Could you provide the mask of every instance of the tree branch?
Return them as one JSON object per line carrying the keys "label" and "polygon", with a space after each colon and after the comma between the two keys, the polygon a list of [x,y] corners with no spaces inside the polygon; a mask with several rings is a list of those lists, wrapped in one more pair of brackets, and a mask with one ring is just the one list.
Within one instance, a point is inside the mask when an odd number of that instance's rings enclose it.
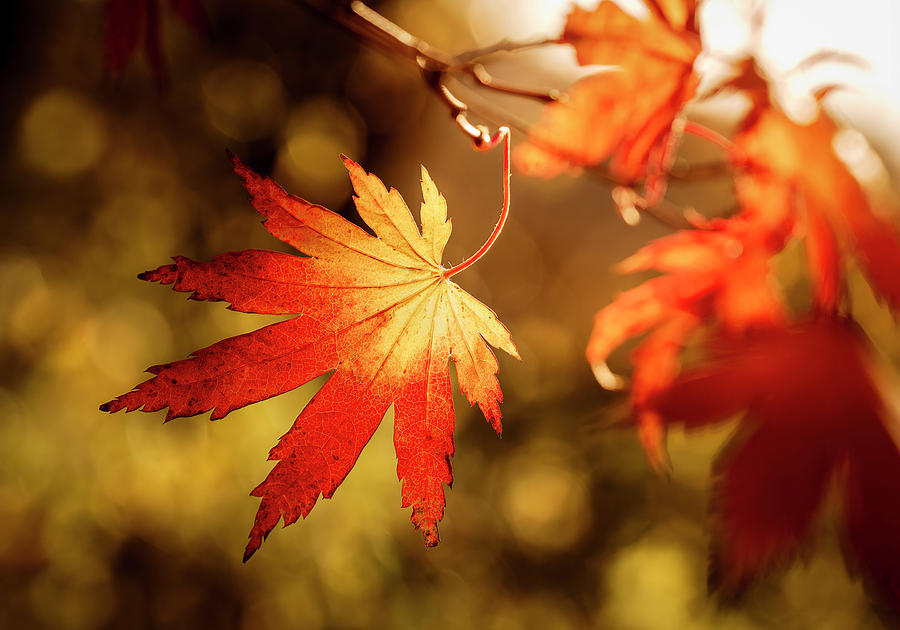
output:
{"label": "tree branch", "polygon": [[[476,85],[495,92],[513,95],[545,103],[564,100],[567,96],[558,90],[540,90],[509,83],[493,76],[479,61],[501,52],[513,52],[559,43],[556,39],[541,39],[519,42],[504,39],[492,45],[454,55],[449,54],[408,32],[359,0],[299,0],[306,6],[355,35],[368,45],[415,63],[426,85],[447,108],[456,125],[472,142],[476,150],[489,150],[504,137],[503,127],[510,127],[528,134],[530,125],[513,115],[496,107],[488,101],[479,98],[477,110],[480,116],[498,125],[498,131],[492,133],[487,126],[473,124],[469,119],[470,105],[447,86],[448,78],[470,77]],[[629,195],[614,195],[624,220],[632,222],[636,212],[647,214],[665,225],[677,229],[689,227],[682,211],[664,200],[666,176],[674,158],[674,143],[670,143],[660,157],[659,167],[645,183],[644,196],[628,188]],[[584,167],[593,176],[614,185],[619,184],[602,166]],[[704,136],[713,141],[725,139],[710,138],[704,133],[699,133],[692,123],[687,123],[684,131]],[[682,179],[684,175],[674,175],[675,179]],[[623,202],[626,197],[632,202]]]}
{"label": "tree branch", "polygon": [[562,96],[558,90],[541,91],[512,84],[493,77],[478,60],[501,51],[514,51],[554,43],[549,40],[540,40],[520,43],[504,40],[492,46],[453,56],[412,35],[359,0],[336,2],[332,0],[303,0],[304,4],[360,38],[371,46],[407,59],[416,63],[427,86],[447,107],[456,124],[473,142],[477,150],[492,145],[491,141],[499,132],[492,134],[486,126],[472,124],[468,119],[469,106],[446,86],[447,76],[458,75],[470,76],[477,84],[494,91],[549,102],[557,100]]}

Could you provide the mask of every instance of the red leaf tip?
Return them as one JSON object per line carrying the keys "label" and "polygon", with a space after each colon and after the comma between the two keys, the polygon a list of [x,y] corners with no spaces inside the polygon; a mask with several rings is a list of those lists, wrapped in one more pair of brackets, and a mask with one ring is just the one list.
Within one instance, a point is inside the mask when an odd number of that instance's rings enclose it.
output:
{"label": "red leaf tip", "polygon": [[[162,265],[156,269],[144,271],[137,276],[139,279],[151,282],[159,282],[162,284],[171,284],[176,281],[177,271],[177,264],[173,265]],[[174,257],[173,260],[179,261],[181,257]]]}
{"label": "red leaf tip", "polygon": [[233,152],[227,148],[225,150],[227,156],[231,162],[235,171],[243,170],[247,168],[246,167],[240,158]]}
{"label": "red leaf tip", "polygon": [[434,548],[439,544],[440,540],[436,522],[431,520],[424,522],[421,526],[421,530],[423,535],[424,543],[426,548]]}
{"label": "red leaf tip", "polygon": [[360,164],[356,162],[352,159],[345,155],[346,154],[341,153],[340,158],[344,164],[348,171],[359,170],[363,170]]}

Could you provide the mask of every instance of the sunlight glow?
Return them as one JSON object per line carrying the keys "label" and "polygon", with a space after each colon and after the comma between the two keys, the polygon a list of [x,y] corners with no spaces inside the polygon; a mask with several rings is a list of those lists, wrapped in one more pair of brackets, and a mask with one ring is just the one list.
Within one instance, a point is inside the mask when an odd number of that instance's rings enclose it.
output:
{"label": "sunlight glow", "polygon": [[[895,35],[900,27],[900,3],[890,0],[859,0],[850,6],[839,0],[805,0],[777,1],[769,0],[764,3],[764,20],[758,43],[758,55],[764,67],[777,81],[776,96],[789,114],[800,122],[809,119],[814,111],[813,93],[825,85],[835,85],[840,87],[825,98],[825,106],[842,122],[860,130],[882,156],[890,172],[900,174],[900,59],[900,46]],[[750,16],[745,3],[738,0],[706,0],[701,15],[705,42],[714,54],[717,49],[725,55],[738,53],[741,48],[754,46],[752,33],[741,34],[735,22],[746,22]],[[860,59],[866,67],[855,64],[824,61],[793,72],[798,63],[823,50],[847,53]]]}
{"label": "sunlight glow", "polygon": [[864,183],[877,181],[883,174],[884,168],[881,161],[870,145],[863,134],[854,129],[845,129],[838,132],[833,139],[833,148],[838,157],[846,164],[856,178]]}

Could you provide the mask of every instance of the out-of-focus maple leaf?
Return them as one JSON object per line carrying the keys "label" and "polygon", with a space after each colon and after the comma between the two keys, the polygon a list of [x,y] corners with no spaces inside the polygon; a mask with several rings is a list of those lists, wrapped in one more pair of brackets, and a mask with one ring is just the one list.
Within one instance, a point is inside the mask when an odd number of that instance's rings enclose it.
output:
{"label": "out-of-focus maple leaf", "polygon": [[799,551],[831,481],[837,478],[843,499],[843,532],[849,564],[858,569],[896,609],[900,610],[900,485],[900,454],[896,440],[898,428],[871,376],[873,366],[862,334],[851,320],[827,318],[816,321],[724,338],[713,343],[711,361],[678,377],[652,404],[667,424],[697,429],[726,419],[745,410],[738,434],[715,465],[714,510],[718,529],[713,546],[711,584],[728,592],[737,592],[761,572],[781,565]]}
{"label": "out-of-focus maple leaf", "polygon": [[[113,79],[118,79],[129,62],[140,42],[143,41],[144,55],[158,86],[163,87],[168,80],[167,67],[161,51],[161,0],[108,0],[106,7],[105,50],[107,71]],[[166,4],[174,14],[195,30],[202,33],[207,29],[206,15],[200,0],[166,0]]]}
{"label": "out-of-focus maple leaf", "polygon": [[422,530],[427,547],[436,545],[445,503],[443,484],[451,485],[454,419],[448,363],[453,358],[460,386],[472,405],[477,403],[494,429],[500,434],[498,364],[487,343],[519,357],[507,331],[491,310],[450,281],[440,263],[451,229],[445,202],[424,167],[422,173],[421,235],[401,195],[345,157],[354,190],[357,210],[376,237],[328,210],[287,193],[271,179],[261,177],[233,157],[235,167],[268,231],[310,257],[255,250],[226,253],[204,263],[177,257],[174,263],[140,275],[144,279],[168,284],[198,300],[226,300],[234,311],[298,315],[292,319],[222,341],[196,352],[188,359],[148,369],[156,376],[100,408],[107,411],[132,410],[154,411],[168,407],[167,420],[212,411],[211,419],[219,419],[234,409],[289,391],[325,373],[335,371],[268,456],[279,462],[252,494],[262,499],[245,553],[247,560],[282,517],[286,526],[309,514],[320,494],[330,498],[352,467],[391,404],[395,411],[394,439],[404,507],[412,506],[412,524]]}
{"label": "out-of-focus maple leaf", "polygon": [[[840,254],[842,250],[853,253],[874,289],[895,311],[900,309],[900,243],[896,221],[874,213],[864,190],[833,149],[833,140],[839,129],[832,119],[818,106],[815,119],[807,125],[794,122],[766,97],[756,94],[754,106],[735,139],[736,157],[749,172],[748,186],[753,186],[752,175],[778,178],[786,184],[780,191],[791,190],[799,221],[804,230],[809,272],[813,281],[816,307],[823,312],[834,313],[843,296],[844,286]],[[770,203],[785,203],[771,197]]]}
{"label": "out-of-focus maple leaf", "polygon": [[517,148],[516,159],[518,167],[528,174],[549,177],[580,167],[596,166],[608,160],[611,175],[623,183],[633,183],[644,175],[651,152],[665,144],[674,120],[686,102],[694,96],[698,82],[691,68],[702,46],[696,25],[694,0],[647,0],[649,19],[641,20],[627,13],[612,1],[604,0],[593,12],[576,7],[570,14],[560,42],[572,44],[575,48],[579,64],[617,66],[617,68],[581,79],[570,88],[567,100],[549,104],[544,110],[542,118],[532,130],[528,141]]}
{"label": "out-of-focus maple leaf", "polygon": [[733,218],[698,223],[698,229],[681,231],[653,242],[619,264],[618,271],[629,273],[652,269],[666,273],[621,294],[615,301],[597,313],[586,355],[600,384],[613,389],[621,384],[608,368],[606,361],[612,351],[630,338],[652,330],[632,356],[634,367],[631,390],[631,398],[641,441],[654,468],[659,469],[665,465],[662,425],[655,411],[646,404],[650,399],[670,386],[680,369],[679,354],[688,337],[703,324],[717,324],[733,334],[758,326],[770,326],[784,321],[783,305],[769,281],[769,258],[782,248],[793,227],[793,216],[788,206],[758,206],[759,198],[740,196],[745,209]]}

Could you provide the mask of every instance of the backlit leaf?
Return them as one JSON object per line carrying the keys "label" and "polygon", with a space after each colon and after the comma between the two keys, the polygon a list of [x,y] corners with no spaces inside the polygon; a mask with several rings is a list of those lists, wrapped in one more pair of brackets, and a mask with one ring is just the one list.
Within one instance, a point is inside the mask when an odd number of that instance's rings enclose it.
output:
{"label": "backlit leaf", "polygon": [[439,543],[438,526],[445,506],[443,486],[451,483],[454,420],[448,364],[453,359],[461,389],[472,405],[477,403],[498,434],[501,430],[499,404],[503,397],[496,376],[498,364],[486,342],[518,357],[508,332],[491,311],[446,277],[439,261],[450,233],[445,201],[423,167],[422,235],[399,193],[345,157],[360,217],[377,233],[375,237],[328,210],[287,193],[272,180],[259,176],[234,157],[235,167],[270,233],[309,257],[255,250],[226,253],[204,263],[177,257],[174,263],[140,275],[144,279],[169,284],[199,300],[228,301],[231,309],[246,312],[297,315],[291,319],[216,343],[184,360],[149,368],[154,377],[100,408],[108,411],[133,410],[154,411],[168,407],[167,420],[212,411],[211,419],[221,418],[234,409],[289,391],[327,372],[334,373],[268,455],[278,463],[252,494],[262,498],[244,558],[249,558],[281,519],[287,525],[308,514],[320,496],[331,497],[352,467],[391,404],[395,411],[394,441],[402,487],[402,505],[412,507],[412,521],[430,547]]}
{"label": "backlit leaf", "polygon": [[616,67],[580,80],[569,89],[567,100],[547,105],[540,121],[532,130],[528,141],[517,148],[516,163],[526,173],[547,178],[580,167],[596,166],[608,161],[612,176],[624,183],[631,183],[644,176],[650,152],[666,140],[676,116],[696,91],[697,79],[692,70],[693,63],[700,50],[700,39],[694,22],[695,4],[693,0],[654,0],[649,3],[650,15],[646,21],[633,17],[613,2],[605,0],[593,12],[576,7],[570,14],[560,42],[573,45],[580,65],[603,65]]}
{"label": "backlit leaf", "polygon": [[744,411],[740,431],[716,464],[713,502],[717,531],[713,552],[712,584],[734,592],[764,571],[780,566],[795,556],[805,540],[831,481],[836,480],[843,499],[842,524],[849,564],[860,569],[865,579],[894,607],[900,609],[900,544],[896,535],[900,522],[900,451],[889,429],[895,422],[871,376],[873,366],[865,340],[857,327],[849,320],[826,318],[789,327],[758,330],[736,337],[722,338],[712,345],[712,361],[681,375],[652,405],[668,425],[678,424],[692,429],[718,422]]}

